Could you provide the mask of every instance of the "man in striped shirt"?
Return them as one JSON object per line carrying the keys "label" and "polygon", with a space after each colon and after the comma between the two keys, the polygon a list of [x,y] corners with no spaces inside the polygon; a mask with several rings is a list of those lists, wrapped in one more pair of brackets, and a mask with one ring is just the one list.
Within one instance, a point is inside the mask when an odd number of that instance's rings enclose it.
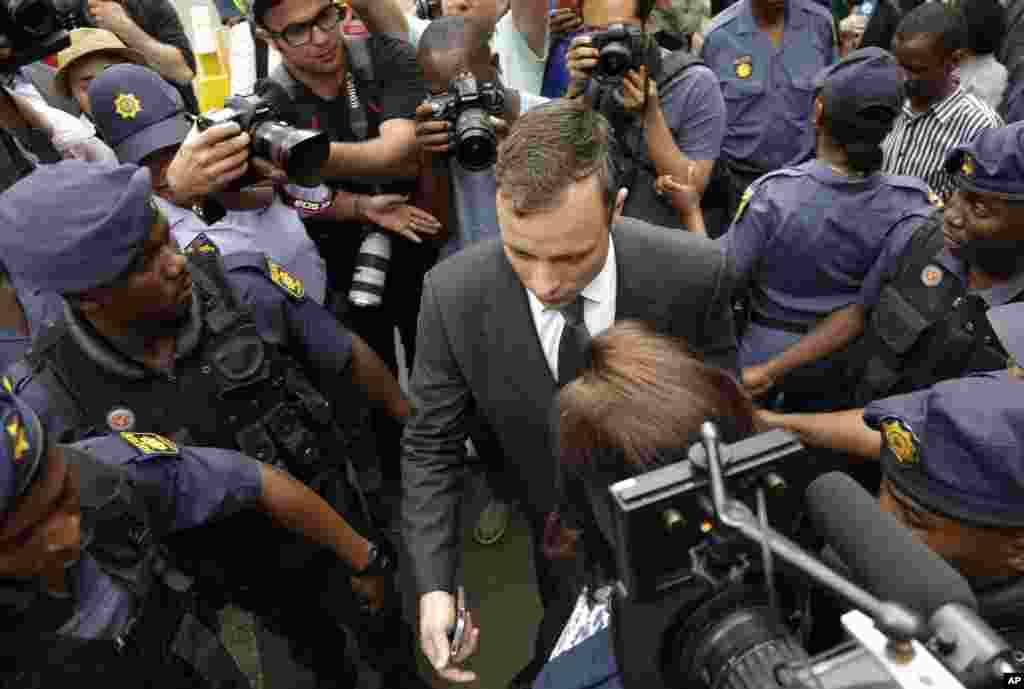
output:
{"label": "man in striped shirt", "polygon": [[956,145],[970,142],[980,130],[1002,126],[1002,119],[993,109],[975,96],[962,90],[954,76],[954,70],[963,50],[965,40],[963,27],[958,17],[941,3],[925,3],[908,14],[901,22],[893,40],[893,52],[906,74],[906,100],[889,136],[883,142],[884,159],[883,172],[915,176],[924,180],[945,200],[953,192],[954,178],[942,168],[946,153]]}

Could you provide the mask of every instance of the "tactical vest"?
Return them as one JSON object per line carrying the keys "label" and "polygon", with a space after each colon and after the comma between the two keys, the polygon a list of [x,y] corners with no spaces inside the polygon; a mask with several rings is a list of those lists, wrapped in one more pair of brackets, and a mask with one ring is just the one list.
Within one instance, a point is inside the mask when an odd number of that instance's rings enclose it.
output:
{"label": "tactical vest", "polygon": [[[215,249],[206,253],[192,252],[188,266],[195,280],[195,296],[201,302],[202,330],[198,347],[170,375],[155,375],[150,371],[133,378],[120,375],[97,363],[68,330],[73,326],[63,322],[44,335],[26,358],[63,412],[71,411],[73,432],[61,439],[71,441],[131,428],[118,427],[127,417],[134,429],[166,435],[180,443],[235,449],[286,471],[315,488],[326,474],[335,475],[349,446],[345,436],[335,423],[331,403],[313,387],[303,366],[280,347],[262,338],[250,311],[238,299],[226,281],[224,263]],[[256,254],[235,254],[227,258],[235,264],[254,263]],[[265,270],[272,264],[261,258]],[[306,298],[292,293],[289,298]]]}
{"label": "tactical vest", "polygon": [[[116,684],[149,680],[152,686],[181,687],[185,677],[189,685],[215,689],[242,689],[250,684],[217,637],[195,614],[197,603],[189,579],[171,567],[164,548],[154,539],[145,489],[133,484],[125,473],[70,447],[64,452],[85,457],[79,461],[83,550],[92,556],[105,574],[134,594],[138,607],[120,634],[112,639],[79,639],[56,634],[67,618],[48,615],[47,596],[23,589],[20,603],[5,608],[4,628],[18,630],[3,643],[0,686],[25,689],[67,685],[72,681],[87,687],[90,674]],[[17,592],[5,590],[7,603],[14,602]]]}
{"label": "tactical vest", "polygon": [[1007,366],[1008,358],[986,317],[987,305],[980,296],[968,294],[965,284],[935,262],[935,256],[943,250],[942,213],[937,212],[915,232],[901,259],[900,269],[894,280],[885,286],[875,307],[871,312],[865,334],[858,344],[850,379],[855,382],[854,404],[862,406],[875,399],[925,388],[943,380],[959,377],[972,372],[1002,369]]}

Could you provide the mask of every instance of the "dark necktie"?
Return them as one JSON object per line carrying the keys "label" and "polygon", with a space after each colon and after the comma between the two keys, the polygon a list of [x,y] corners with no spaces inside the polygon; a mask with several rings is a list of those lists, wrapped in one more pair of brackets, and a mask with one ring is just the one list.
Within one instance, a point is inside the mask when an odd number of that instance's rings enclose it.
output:
{"label": "dark necktie", "polygon": [[560,310],[565,319],[565,325],[559,342],[558,355],[558,383],[560,387],[575,379],[587,365],[585,353],[590,340],[590,336],[583,318],[583,304],[584,298],[581,294],[574,302]]}

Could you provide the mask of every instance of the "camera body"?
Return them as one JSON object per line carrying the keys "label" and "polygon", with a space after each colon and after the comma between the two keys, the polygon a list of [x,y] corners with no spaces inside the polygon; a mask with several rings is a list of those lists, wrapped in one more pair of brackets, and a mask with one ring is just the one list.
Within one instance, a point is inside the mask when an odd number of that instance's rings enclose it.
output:
{"label": "camera body", "polygon": [[19,67],[42,59],[62,50],[70,44],[70,37],[65,29],[64,22],[58,9],[51,0],[1,0],[0,5],[0,48],[10,48],[14,55],[8,60],[0,62],[0,72],[10,72]]}
{"label": "camera body", "polygon": [[448,93],[432,97],[427,101],[432,109],[432,119],[452,122],[454,154],[461,167],[471,171],[483,170],[493,165],[497,158],[497,138],[494,126],[490,122],[490,116],[501,117],[505,111],[505,92],[500,83],[492,82],[479,83],[473,74],[461,71],[451,82]]}
{"label": "camera body", "polygon": [[628,71],[640,69],[646,62],[647,54],[643,32],[640,26],[629,24],[612,24],[607,29],[590,35],[592,47],[599,51],[598,63],[593,72],[593,77],[599,81],[621,80]]}
{"label": "camera body", "polygon": [[439,18],[442,14],[441,0],[415,0],[415,11],[417,18],[425,20],[433,20]]}
{"label": "camera body", "polygon": [[[250,135],[250,156],[267,160],[285,172],[291,181],[302,186],[314,187],[321,182],[320,170],[329,157],[330,143],[327,134],[319,131],[297,128],[283,121],[278,111],[269,100],[258,94],[232,96],[226,99],[224,107],[203,114],[195,121],[199,130],[203,131],[212,126],[229,122],[236,122],[243,131]],[[239,188],[252,184],[260,178],[255,172],[249,170],[235,186]]]}

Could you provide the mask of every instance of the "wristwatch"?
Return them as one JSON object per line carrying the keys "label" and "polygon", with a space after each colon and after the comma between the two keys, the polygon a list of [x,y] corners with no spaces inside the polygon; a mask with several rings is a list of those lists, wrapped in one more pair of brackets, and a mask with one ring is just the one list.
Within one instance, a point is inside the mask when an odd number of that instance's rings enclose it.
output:
{"label": "wristwatch", "polygon": [[382,576],[394,571],[397,563],[394,550],[390,543],[385,540],[380,544],[370,541],[369,548],[368,564],[364,569],[354,572],[354,575],[358,577],[371,576]]}

